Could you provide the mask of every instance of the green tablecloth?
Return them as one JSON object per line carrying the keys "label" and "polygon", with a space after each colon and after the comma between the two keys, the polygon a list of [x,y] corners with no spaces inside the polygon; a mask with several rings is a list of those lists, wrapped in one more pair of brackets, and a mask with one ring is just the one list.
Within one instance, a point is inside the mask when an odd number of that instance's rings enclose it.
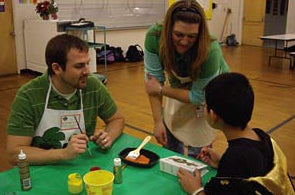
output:
{"label": "green tablecloth", "polygon": [[[75,172],[83,175],[88,172],[91,167],[98,166],[102,169],[112,171],[113,165],[113,159],[117,157],[119,152],[127,147],[136,147],[140,144],[141,140],[126,134],[123,134],[113,145],[113,147],[107,152],[102,152],[92,143],[90,144],[93,155],[92,159],[86,152],[74,160],[59,163],[54,165],[30,166],[32,185],[32,189],[29,191],[21,191],[20,183],[19,179],[18,168],[14,168],[10,170],[0,173],[0,194],[10,195],[14,194],[47,195],[51,194],[58,195],[65,195],[69,194],[67,184],[67,176],[71,173]],[[123,172],[123,184],[113,184],[113,194],[116,195],[151,194],[155,195],[186,194],[181,188],[177,180],[177,177],[160,171],[159,163],[151,168],[141,168],[129,166],[126,167]],[[154,144],[148,143],[144,148],[158,154],[162,158],[174,155],[183,156],[165,149]],[[216,174],[216,170],[208,167],[209,171],[203,178],[203,183],[208,181],[213,176]],[[85,187],[83,185],[83,192],[79,194],[86,194]]]}

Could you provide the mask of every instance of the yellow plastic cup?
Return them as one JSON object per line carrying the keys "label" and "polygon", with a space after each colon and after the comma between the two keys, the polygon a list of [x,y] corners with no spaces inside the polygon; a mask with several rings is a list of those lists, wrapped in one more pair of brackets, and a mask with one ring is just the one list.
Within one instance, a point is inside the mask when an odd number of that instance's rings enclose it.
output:
{"label": "yellow plastic cup", "polygon": [[68,191],[72,194],[80,194],[78,193],[82,192],[83,188],[82,179],[81,175],[77,173],[73,173],[68,175]]}
{"label": "yellow plastic cup", "polygon": [[84,175],[83,180],[85,184],[87,195],[112,195],[113,183],[114,178],[114,174],[111,172],[104,170],[98,170],[94,171],[91,171]]}

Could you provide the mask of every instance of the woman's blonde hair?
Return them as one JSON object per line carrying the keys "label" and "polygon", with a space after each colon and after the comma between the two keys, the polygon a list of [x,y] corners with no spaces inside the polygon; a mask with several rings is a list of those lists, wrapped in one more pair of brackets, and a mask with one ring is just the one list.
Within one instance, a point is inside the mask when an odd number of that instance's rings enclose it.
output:
{"label": "woman's blonde hair", "polygon": [[161,62],[164,64],[165,69],[170,76],[174,70],[175,74],[179,72],[175,59],[176,52],[173,43],[172,39],[172,35],[173,27],[176,21],[181,21],[187,23],[199,24],[199,32],[196,41],[192,47],[192,62],[188,69],[189,75],[194,81],[198,76],[200,69],[201,65],[205,60],[207,58],[211,43],[209,31],[207,25],[205,14],[202,7],[194,0],[180,0],[171,5],[166,14],[163,24],[163,28],[161,33],[160,42],[160,49],[159,53]]}

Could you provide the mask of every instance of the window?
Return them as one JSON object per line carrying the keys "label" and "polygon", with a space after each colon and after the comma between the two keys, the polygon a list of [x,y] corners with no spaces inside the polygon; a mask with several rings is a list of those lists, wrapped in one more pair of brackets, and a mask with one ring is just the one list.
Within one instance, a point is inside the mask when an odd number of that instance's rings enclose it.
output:
{"label": "window", "polygon": [[101,0],[56,0],[59,7],[59,11],[58,15],[59,19],[72,20],[77,20],[81,18],[95,22],[96,25],[100,25],[105,26],[108,28],[130,28],[148,26],[158,21],[163,20],[166,10],[167,0]]}

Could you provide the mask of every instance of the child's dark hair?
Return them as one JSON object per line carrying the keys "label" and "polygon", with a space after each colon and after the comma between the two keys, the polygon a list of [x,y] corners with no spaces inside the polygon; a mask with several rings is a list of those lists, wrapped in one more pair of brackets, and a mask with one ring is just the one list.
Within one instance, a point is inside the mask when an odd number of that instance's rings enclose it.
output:
{"label": "child's dark hair", "polygon": [[239,73],[224,73],[211,80],[205,88],[205,95],[207,107],[208,112],[211,109],[227,124],[234,127],[238,127],[244,130],[251,118],[254,104],[254,95],[253,90],[247,78],[243,75]]}

